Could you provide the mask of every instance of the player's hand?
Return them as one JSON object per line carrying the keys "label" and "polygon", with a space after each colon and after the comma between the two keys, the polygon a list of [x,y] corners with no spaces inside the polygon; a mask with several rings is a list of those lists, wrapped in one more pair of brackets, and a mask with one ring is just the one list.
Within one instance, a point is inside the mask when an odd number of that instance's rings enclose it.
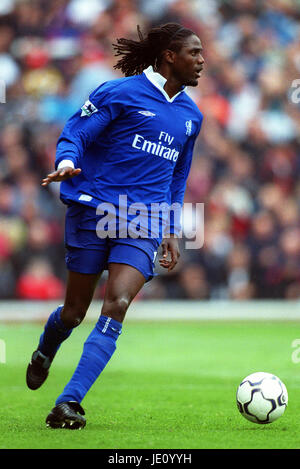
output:
{"label": "player's hand", "polygon": [[[178,239],[174,237],[175,236],[171,234],[169,238],[164,238],[161,245],[162,247],[162,258],[158,260],[160,264],[163,268],[167,268],[169,272],[170,271],[173,270],[177,263],[179,259],[180,255],[178,241]],[[170,261],[167,258],[169,253],[171,257]]]}
{"label": "player's hand", "polygon": [[59,182],[71,178],[80,174],[81,170],[80,168],[75,168],[77,169],[67,166],[65,167],[60,169],[53,172],[49,174],[43,179],[41,184],[42,186],[46,186],[48,185],[52,182]]}

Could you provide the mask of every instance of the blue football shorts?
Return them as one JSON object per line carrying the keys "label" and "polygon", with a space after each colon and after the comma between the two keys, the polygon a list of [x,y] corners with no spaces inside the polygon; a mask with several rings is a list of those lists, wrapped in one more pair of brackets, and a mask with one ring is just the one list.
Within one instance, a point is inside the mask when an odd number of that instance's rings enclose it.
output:
{"label": "blue football shorts", "polygon": [[157,275],[154,271],[155,267],[155,259],[159,244],[158,239],[144,238],[107,238],[102,239],[97,236],[96,229],[97,222],[99,218],[96,214],[96,209],[86,205],[74,203],[68,206],[65,219],[65,239],[66,255],[65,257],[67,269],[76,272],[90,274],[96,274],[108,269],[108,263],[120,263],[129,265],[141,272],[147,282]]}

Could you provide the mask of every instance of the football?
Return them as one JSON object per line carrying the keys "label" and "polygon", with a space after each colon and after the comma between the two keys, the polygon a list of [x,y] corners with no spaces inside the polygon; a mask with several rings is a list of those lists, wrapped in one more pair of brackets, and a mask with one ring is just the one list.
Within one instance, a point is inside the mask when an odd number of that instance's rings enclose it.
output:
{"label": "football", "polygon": [[236,395],[236,399],[239,412],[247,419],[252,422],[259,424],[267,424],[273,422],[283,415],[286,409],[288,402],[288,395],[286,387],[282,381],[276,376],[270,373],[262,372],[256,372],[244,378],[238,387]]}

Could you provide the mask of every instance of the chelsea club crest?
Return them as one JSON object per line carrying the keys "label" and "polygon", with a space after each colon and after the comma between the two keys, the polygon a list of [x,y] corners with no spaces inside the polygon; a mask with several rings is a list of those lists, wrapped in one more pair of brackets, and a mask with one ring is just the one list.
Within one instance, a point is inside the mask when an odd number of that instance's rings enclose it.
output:
{"label": "chelsea club crest", "polygon": [[187,120],[185,124],[186,128],[186,135],[190,136],[192,132],[192,122],[193,121],[189,120],[188,121]]}

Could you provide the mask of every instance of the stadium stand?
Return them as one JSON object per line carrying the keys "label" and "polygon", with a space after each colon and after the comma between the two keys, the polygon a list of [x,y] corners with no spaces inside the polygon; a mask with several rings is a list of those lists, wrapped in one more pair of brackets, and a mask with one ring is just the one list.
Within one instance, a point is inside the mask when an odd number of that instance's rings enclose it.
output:
{"label": "stadium stand", "polygon": [[[59,200],[59,185],[53,183],[45,190],[40,184],[42,178],[53,169],[56,141],[68,117],[79,108],[92,90],[102,82],[120,76],[113,70],[114,60],[111,44],[119,37],[136,37],[137,23],[144,29],[171,21],[176,21],[194,30],[203,41],[205,70],[197,88],[188,90],[204,115],[204,123],[196,145],[193,164],[188,183],[185,202],[205,203],[204,244],[201,249],[185,249],[185,239],[181,239],[182,253],[180,262],[174,271],[168,274],[157,266],[158,277],[144,287],[140,295],[142,299],[231,299],[236,300],[259,299],[300,299],[300,229],[299,216],[300,194],[300,103],[293,83],[300,78],[300,3],[296,0],[271,0],[267,2],[248,0],[216,1],[148,0],[0,0],[0,81],[6,85],[5,100],[0,106],[0,299],[53,300],[62,297],[66,278],[63,238],[65,208]],[[96,298],[102,298],[105,281],[104,276],[96,293]]]}

